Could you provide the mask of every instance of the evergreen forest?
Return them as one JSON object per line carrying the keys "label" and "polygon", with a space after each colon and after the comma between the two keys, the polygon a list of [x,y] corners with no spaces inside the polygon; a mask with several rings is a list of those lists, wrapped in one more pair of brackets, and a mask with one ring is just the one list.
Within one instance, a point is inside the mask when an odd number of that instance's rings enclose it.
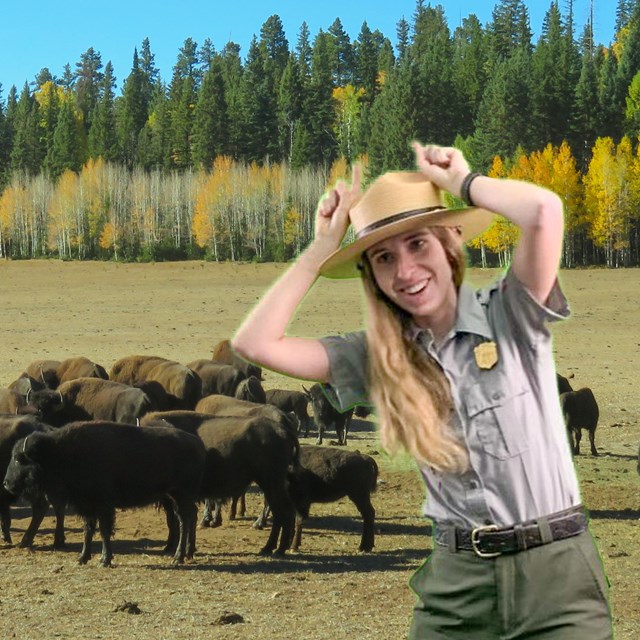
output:
{"label": "evergreen forest", "polygon": [[[414,168],[411,140],[461,147],[474,171],[535,182],[558,192],[565,204],[565,242],[562,266],[640,267],[640,0],[617,0],[614,40],[606,45],[594,42],[592,20],[579,28],[574,22],[573,1],[550,3],[539,36],[534,40],[527,5],[521,0],[498,0],[486,25],[472,13],[450,28],[443,7],[418,0],[411,19],[399,18],[393,39],[363,22],[356,39],[350,39],[339,18],[313,35],[304,21],[291,42],[278,15],[268,17],[242,57],[239,44],[184,41],[169,77],[162,77],[148,38],[134,49],[129,73],[118,80],[112,64],[91,47],[57,74],[45,67],[21,88],[0,86],[0,257],[16,259],[55,257],[62,259],[283,261],[295,257],[312,237],[315,207],[321,194],[338,179],[348,177],[353,161],[362,163],[367,181],[388,170]],[[469,252],[473,265],[506,265],[517,237],[514,227],[502,219],[475,241]]]}

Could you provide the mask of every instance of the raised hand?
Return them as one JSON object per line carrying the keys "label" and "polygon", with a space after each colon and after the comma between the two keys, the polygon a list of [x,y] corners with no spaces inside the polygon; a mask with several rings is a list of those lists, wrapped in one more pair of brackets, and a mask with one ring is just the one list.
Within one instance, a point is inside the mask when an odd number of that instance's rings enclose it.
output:
{"label": "raised hand", "polygon": [[461,151],[452,147],[444,147],[433,145],[422,145],[416,141],[412,143],[416,158],[416,164],[420,171],[432,182],[442,189],[454,195],[459,196],[462,181],[469,172],[469,166]]}

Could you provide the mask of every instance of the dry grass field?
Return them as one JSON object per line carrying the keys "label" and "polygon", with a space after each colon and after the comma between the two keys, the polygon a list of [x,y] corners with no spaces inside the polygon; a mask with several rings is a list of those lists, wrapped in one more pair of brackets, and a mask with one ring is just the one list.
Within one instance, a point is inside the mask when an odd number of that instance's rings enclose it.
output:
{"label": "dry grass field", "polygon": [[[164,516],[151,508],[117,513],[113,569],[98,566],[99,544],[94,542],[96,556],[84,567],[75,562],[81,545],[81,522],[74,515],[67,518],[68,551],[52,551],[53,521],[47,517],[32,551],[0,545],[0,638],[37,639],[184,639],[217,638],[393,640],[406,637],[414,598],[406,582],[431,549],[430,524],[420,517],[423,490],[412,462],[406,458],[390,460],[379,449],[372,421],[356,420],[348,446],[375,455],[380,467],[380,485],[373,501],[377,512],[376,548],[372,554],[357,553],[361,524],[350,502],[313,506],[300,551],[278,559],[257,556],[268,532],[250,527],[260,505],[259,494],[249,494],[247,516],[214,529],[199,529],[197,556],[184,566],[173,567],[161,551],[166,533]],[[154,264],[74,263],[52,261],[0,262],[0,387],[10,384],[31,360],[86,355],[109,369],[115,360],[128,354],[154,354],[184,362],[209,355],[213,344],[229,336],[269,284],[283,271],[284,265],[218,264],[196,262]],[[553,328],[558,371],[570,377],[573,387],[591,386],[599,402],[601,415],[596,437],[600,457],[584,454],[575,460],[585,504],[591,510],[591,526],[610,582],[617,640],[635,640],[640,637],[640,478],[636,472],[640,427],[640,270],[596,270],[564,271],[561,278],[573,310],[572,319]],[[306,299],[291,328],[292,333],[319,336],[358,328],[362,322],[362,303],[358,282],[320,281]],[[30,518],[27,508],[14,508],[13,537],[18,541]],[[267,373],[265,387],[299,388],[300,381]],[[472,270],[468,276],[477,286],[492,280],[497,272]]]}

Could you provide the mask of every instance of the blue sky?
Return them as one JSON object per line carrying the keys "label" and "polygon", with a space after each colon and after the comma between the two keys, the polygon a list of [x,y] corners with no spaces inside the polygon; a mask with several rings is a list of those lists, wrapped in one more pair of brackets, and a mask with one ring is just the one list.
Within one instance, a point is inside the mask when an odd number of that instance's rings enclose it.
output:
{"label": "blue sky", "polygon": [[[415,0],[321,0],[315,3],[296,0],[272,2],[225,0],[184,0],[178,3],[142,2],[135,0],[112,0],[108,3],[73,0],[57,3],[41,0],[5,1],[0,12],[0,79],[3,102],[14,83],[20,91],[25,81],[31,82],[42,67],[48,67],[53,75],[60,76],[67,62],[74,71],[81,54],[91,47],[101,54],[103,65],[109,61],[113,63],[119,93],[123,82],[130,71],[133,52],[147,36],[161,76],[168,83],[179,49],[189,36],[200,45],[208,36],[218,51],[230,40],[240,44],[243,59],[253,34],[259,35],[261,26],[270,15],[277,14],[282,20],[290,48],[294,49],[301,24],[306,20],[313,38],[320,29],[326,30],[338,16],[352,40],[356,39],[364,20],[372,30],[377,28],[395,44],[397,21],[404,17],[410,22],[416,6]],[[451,30],[473,12],[486,26],[497,3],[493,0],[442,0],[431,5],[442,4]],[[594,0],[595,42],[607,45],[613,40],[615,13],[613,0]],[[534,34],[539,34],[544,16],[552,0],[525,0]],[[589,16],[590,0],[573,0],[575,23],[579,35]],[[567,2],[561,0],[559,5],[564,12]]]}

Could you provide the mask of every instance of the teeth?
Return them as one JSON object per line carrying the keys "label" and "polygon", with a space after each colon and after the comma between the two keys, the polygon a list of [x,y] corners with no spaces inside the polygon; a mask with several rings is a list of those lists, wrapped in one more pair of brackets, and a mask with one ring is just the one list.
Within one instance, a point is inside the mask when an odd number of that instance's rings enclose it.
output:
{"label": "teeth", "polygon": [[405,293],[412,294],[414,294],[424,288],[425,284],[423,283],[419,283],[417,284],[412,286],[405,289]]}

